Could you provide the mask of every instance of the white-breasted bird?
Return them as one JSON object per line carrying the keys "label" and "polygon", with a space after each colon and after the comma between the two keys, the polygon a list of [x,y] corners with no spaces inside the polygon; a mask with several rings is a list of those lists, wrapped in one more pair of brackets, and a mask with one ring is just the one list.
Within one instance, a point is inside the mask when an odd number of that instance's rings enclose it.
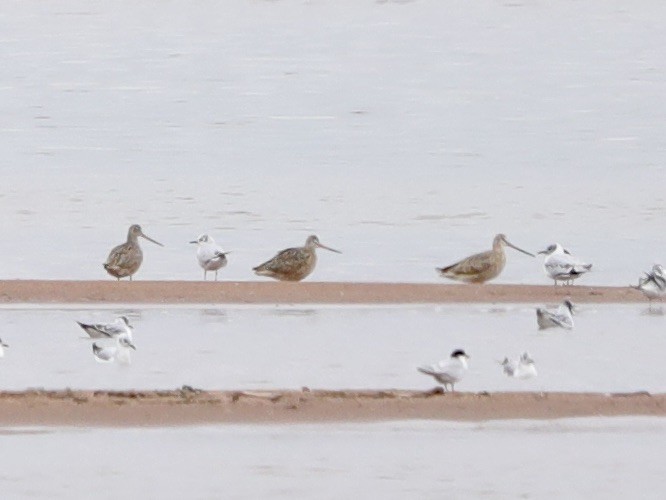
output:
{"label": "white-breasted bird", "polygon": [[227,264],[227,259],[226,255],[231,252],[224,252],[222,248],[218,245],[217,245],[212,237],[206,234],[201,234],[198,239],[190,242],[192,244],[198,244],[197,255],[197,259],[204,272],[204,280],[206,280],[207,272],[210,271],[215,271],[215,281],[217,281],[218,274],[218,270],[226,266]]}
{"label": "white-breasted bird", "polygon": [[666,293],[666,276],[664,268],[659,264],[655,264],[650,272],[645,272],[643,277],[639,278],[639,282],[638,286],[630,285],[634,288],[642,292],[648,299],[650,303],[655,299],[661,299]]}
{"label": "white-breasted bird", "polygon": [[539,329],[544,329],[554,327],[559,327],[567,329],[572,329],[574,325],[573,320],[573,315],[574,306],[570,300],[566,299],[555,311],[549,311],[544,308],[537,308],[536,312]]}
{"label": "white-breasted bird", "polygon": [[436,364],[421,366],[416,369],[420,372],[432,376],[435,380],[444,386],[444,390],[448,390],[449,385],[454,392],[454,384],[458,382],[462,379],[463,375],[468,368],[467,360],[469,357],[462,348],[453,351],[449,359],[440,361]]}
{"label": "white-breasted bird", "polygon": [[509,377],[521,379],[529,379],[537,376],[537,372],[534,360],[530,356],[527,352],[523,352],[517,362],[510,360],[506,356],[500,364],[503,366],[503,372]]}
{"label": "white-breasted bird", "polygon": [[573,284],[574,280],[591,270],[592,264],[585,263],[570,254],[560,243],[555,243],[550,245],[544,250],[538,252],[538,254],[545,254],[544,265],[544,270],[547,276],[554,280],[555,286],[559,280],[565,284]]}

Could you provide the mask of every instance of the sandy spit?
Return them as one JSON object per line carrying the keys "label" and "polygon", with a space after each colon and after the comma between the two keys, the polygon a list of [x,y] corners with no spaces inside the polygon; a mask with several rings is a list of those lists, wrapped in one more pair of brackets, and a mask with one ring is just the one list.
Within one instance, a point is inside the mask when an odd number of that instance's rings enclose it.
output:
{"label": "sandy spit", "polygon": [[30,390],[17,392],[0,392],[0,426],[173,426],[236,423],[317,423],[355,421],[376,421],[422,419],[461,421],[479,421],[503,419],[548,419],[593,416],[666,416],[666,394],[632,393],[463,393],[444,393],[439,390],[425,391],[391,390],[313,390],[205,391],[185,386],[179,390],[119,391]]}
{"label": "sandy spit", "polygon": [[194,304],[198,303],[215,304],[302,304],[306,303],[329,304],[390,304],[413,303],[557,303],[567,297],[578,303],[625,303],[646,301],[640,292],[628,287],[611,287],[515,285],[482,285],[390,283],[306,282],[297,283],[283,282],[205,282],[183,281],[122,281],[0,280],[0,303],[145,303],[149,304],[170,303]]}

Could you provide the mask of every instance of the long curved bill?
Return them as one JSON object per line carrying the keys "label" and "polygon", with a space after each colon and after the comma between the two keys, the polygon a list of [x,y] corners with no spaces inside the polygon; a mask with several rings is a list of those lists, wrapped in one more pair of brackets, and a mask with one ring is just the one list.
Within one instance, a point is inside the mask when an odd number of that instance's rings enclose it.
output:
{"label": "long curved bill", "polygon": [[317,243],[317,247],[321,248],[337,253],[341,254],[342,252],[326,246],[320,243]]}
{"label": "long curved bill", "polygon": [[535,255],[516,246],[509,242],[505,240],[505,243],[512,248],[521,252],[525,254],[530,256],[535,257]]}
{"label": "long curved bill", "polygon": [[154,240],[143,233],[141,233],[140,236],[148,240],[149,241],[153,242],[153,243],[163,247],[164,245],[160,243],[155,240]]}

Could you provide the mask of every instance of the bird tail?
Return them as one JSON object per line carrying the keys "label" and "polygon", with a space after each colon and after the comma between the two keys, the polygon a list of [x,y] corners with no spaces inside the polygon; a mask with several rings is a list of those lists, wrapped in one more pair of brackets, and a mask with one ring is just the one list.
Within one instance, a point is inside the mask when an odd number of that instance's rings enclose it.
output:
{"label": "bird tail", "polygon": [[439,274],[443,276],[447,276],[448,272],[450,271],[453,266],[448,266],[446,267],[436,268],[436,270]]}
{"label": "bird tail", "polygon": [[429,375],[434,375],[434,373],[432,369],[428,367],[417,367],[417,370],[422,373]]}

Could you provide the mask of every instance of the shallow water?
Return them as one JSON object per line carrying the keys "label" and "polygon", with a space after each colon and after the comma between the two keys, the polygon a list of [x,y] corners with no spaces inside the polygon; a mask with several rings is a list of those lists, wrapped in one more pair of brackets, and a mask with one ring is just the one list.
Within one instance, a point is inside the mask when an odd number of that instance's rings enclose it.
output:
{"label": "shallow water", "polygon": [[[481,1],[359,2],[151,2],[58,0],[45,3],[32,0],[5,4],[0,20],[2,26],[0,94],[5,104],[0,122],[3,145],[0,231],[0,278],[108,279],[101,265],[111,247],[123,241],[129,224],[137,222],[166,248],[145,244],[146,259],[137,279],[201,279],[189,241],[206,230],[233,253],[223,277],[235,280],[254,279],[250,269],[284,247],[300,244],[313,232],[344,255],[321,253],[314,280],[438,281],[433,268],[488,248],[495,233],[505,232],[513,242],[534,252],[557,240],[595,267],[586,284],[627,285],[664,256],[665,175],[666,153],[663,136],[666,33],[659,22],[666,14],[664,2],[649,1],[636,5],[614,1],[535,3]],[[547,283],[538,261],[513,252],[500,282]]]}
{"label": "shallow water", "polygon": [[664,418],[599,418],[546,421],[512,421],[475,423],[435,422],[396,422],[364,424],[243,426],[239,425],[160,429],[6,429],[0,436],[4,448],[13,450],[0,456],[0,485],[4,498],[109,498],[130,497],[153,498],[337,498],[370,494],[387,499],[412,498],[492,498],[661,498],[665,452],[660,444],[666,431]]}
{"label": "shallow water", "polygon": [[[663,311],[655,308],[652,315],[645,305],[580,305],[572,332],[559,329],[538,331],[533,305],[453,305],[330,307],[170,307],[99,309],[93,308],[0,308],[0,322],[3,326],[2,339],[11,346],[0,361],[0,389],[23,389],[31,387],[92,389],[175,388],[185,384],[205,389],[297,388],[391,388],[430,389],[436,382],[416,371],[415,367],[448,357],[454,348],[464,348],[471,357],[469,373],[456,389],[467,391],[664,391],[666,340]],[[134,340],[137,347],[131,366],[108,365],[94,362],[90,341],[74,321],[106,322],[121,314],[127,314],[135,327]],[[498,363],[505,355],[516,359],[526,349],[535,359],[540,376],[526,381],[505,378]]]}

